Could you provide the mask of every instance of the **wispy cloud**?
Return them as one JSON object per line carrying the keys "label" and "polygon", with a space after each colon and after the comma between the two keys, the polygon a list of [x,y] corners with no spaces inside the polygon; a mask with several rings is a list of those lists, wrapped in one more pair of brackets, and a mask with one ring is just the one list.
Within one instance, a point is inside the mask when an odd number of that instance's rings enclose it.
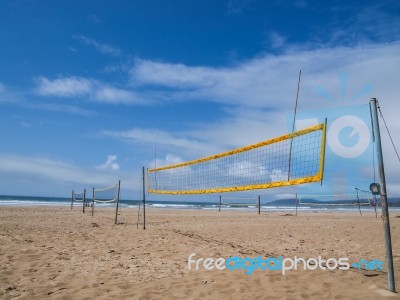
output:
{"label": "wispy cloud", "polygon": [[79,77],[64,77],[53,79],[52,80],[44,77],[40,77],[36,79],[36,85],[35,92],[39,95],[49,97],[75,98],[80,97],[95,101],[113,104],[146,104],[146,101],[140,96],[134,92],[106,84],[94,79]]}
{"label": "wispy cloud", "polygon": [[178,164],[184,162],[184,160],[180,157],[172,154],[168,154],[164,157],[166,158],[157,158],[151,161],[148,165],[150,168],[154,167],[160,167],[169,165]]}
{"label": "wispy cloud", "polygon": [[[366,84],[373,81],[382,83],[381,78],[390,77],[396,78],[396,70],[393,66],[400,63],[397,53],[400,49],[400,43],[374,45],[358,48],[343,47],[323,48],[312,50],[291,49],[280,55],[264,55],[231,67],[194,67],[181,64],[175,64],[145,60],[138,60],[130,72],[133,88],[139,88],[143,91],[157,90],[161,96],[172,101],[212,101],[231,106],[278,108],[282,110],[291,109],[296,91],[296,86],[299,69],[303,70],[303,75],[300,96],[306,100],[301,103],[309,108],[324,105],[324,102],[318,101],[322,98],[316,91],[316,85],[322,85],[336,91],[337,75],[345,69],[350,75],[354,89],[359,89]],[[366,77],[365,70],[375,70]],[[385,62],[390,62],[391,67],[384,68]],[[392,74],[389,76],[384,74],[388,72]]]}
{"label": "wispy cloud", "polygon": [[95,167],[100,170],[110,170],[115,171],[120,169],[120,167],[118,163],[116,162],[117,158],[117,156],[115,155],[108,155],[107,161],[103,164]]}
{"label": "wispy cloud", "polygon": [[314,41],[324,43],[325,47],[338,45],[357,46],[378,43],[384,43],[396,41],[400,39],[400,21],[391,4],[384,2],[377,2],[373,5],[368,6],[356,4],[350,3],[342,6],[333,6],[329,8],[333,14],[340,16],[343,13],[352,16],[347,18],[342,17],[334,19],[328,25],[329,30],[317,33],[315,37]]}
{"label": "wispy cloud", "polygon": [[46,110],[55,112],[59,112],[77,115],[84,116],[92,116],[96,114],[96,112],[77,106],[73,105],[62,104],[56,103],[36,103],[34,104],[30,103],[26,103],[22,106],[27,107],[34,109]]}
{"label": "wispy cloud", "polygon": [[149,84],[157,86],[161,86],[177,88],[189,88],[212,87],[221,76],[222,70],[206,67],[191,67],[181,64],[175,64],[159,62],[147,60],[137,59],[134,67],[130,71],[132,78],[132,84],[134,85]]}
{"label": "wispy cloud", "polygon": [[0,103],[17,103],[21,101],[21,96],[19,92],[15,91],[7,86],[0,82]]}
{"label": "wispy cloud", "polygon": [[187,138],[188,134],[183,132],[173,134],[173,133],[156,129],[145,129],[135,128],[124,131],[115,131],[103,130],[100,134],[111,137],[116,138],[140,144],[152,145],[150,146],[156,145],[161,148],[166,149],[181,149],[181,153],[187,153],[191,156],[207,153],[211,154],[217,150],[215,145],[210,145],[204,141],[193,138]]}
{"label": "wispy cloud", "polygon": [[79,77],[57,78],[59,79],[50,80],[44,77],[40,77],[36,79],[37,85],[36,92],[41,95],[46,96],[69,97],[74,97],[86,95],[92,91],[93,87],[93,81],[85,78]]}
{"label": "wispy cloud", "polygon": [[[299,110],[314,110],[317,115],[341,106],[367,104],[370,98],[375,96],[385,103],[387,114],[386,118],[392,125],[394,132],[400,132],[397,125],[398,97],[400,91],[396,81],[400,67],[400,43],[394,43],[367,45],[363,47],[336,47],[318,48],[313,50],[292,48],[281,54],[260,56],[230,67],[194,67],[185,65],[143,60],[137,60],[131,71],[131,80],[133,88],[144,90],[157,90],[167,99],[174,101],[213,101],[223,104],[224,113],[218,121],[206,124],[190,124],[190,129],[171,132],[145,128],[115,132],[113,136],[139,143],[159,143],[167,149],[167,153],[183,158],[187,160],[248,144],[286,133],[289,129],[287,117],[293,117],[293,108],[296,91],[298,73],[301,68],[303,75],[300,89]],[[387,155],[387,160],[396,165],[394,155]],[[317,87],[323,87],[329,94],[329,100]],[[197,153],[191,151],[190,146],[199,144]],[[387,140],[384,147],[388,149],[392,146]],[[345,71],[349,76],[342,76]],[[275,176],[282,175],[277,171]],[[391,174],[399,173],[391,170]],[[367,176],[361,180],[367,180]]]}
{"label": "wispy cloud", "polygon": [[[346,70],[351,73],[353,85],[360,88],[367,83],[376,80],[380,81],[379,76],[383,76],[385,71],[394,72],[393,68],[385,70],[380,66],[389,60],[391,65],[398,63],[399,59],[396,54],[400,49],[400,43],[391,44],[373,45],[358,48],[344,47],[322,48],[311,50],[307,49],[287,48],[287,52],[279,55],[263,55],[232,66],[218,67],[192,66],[140,59],[136,59],[134,64],[125,75],[129,77],[129,85],[125,84],[115,85],[102,82],[97,79],[73,76],[51,79],[44,77],[39,77],[36,81],[36,91],[38,95],[71,98],[82,97],[89,100],[113,104],[153,105],[158,104],[198,101],[215,102],[230,106],[277,109],[291,109],[295,93],[298,73],[301,68],[303,75],[300,96],[309,100],[304,103],[309,107],[322,104],[320,95],[316,90],[317,85],[328,87],[337,82],[337,74]],[[362,68],[379,70],[380,75],[376,72],[366,77]],[[285,38],[276,36],[277,40]]]}
{"label": "wispy cloud", "polygon": [[227,109],[223,118],[219,122],[195,123],[191,123],[191,129],[187,128],[178,129],[174,131],[168,131],[160,129],[150,128],[135,128],[121,131],[105,130],[100,132],[101,135],[118,139],[126,142],[133,143],[147,149],[157,147],[157,152],[161,155],[173,155],[185,160],[190,160],[243,146],[254,143],[287,133],[285,114],[272,114],[268,110],[252,109],[241,107],[235,108]]}
{"label": "wispy cloud", "polygon": [[230,15],[242,14],[249,5],[250,4],[254,1],[251,0],[229,0],[227,3],[227,13]]}
{"label": "wispy cloud", "polygon": [[108,167],[103,169],[99,169],[95,167],[85,166],[51,158],[34,156],[26,156],[4,153],[0,153],[0,177],[8,180],[7,186],[3,185],[3,193],[15,193],[21,191],[21,184],[30,189],[30,193],[41,195],[66,195],[73,189],[79,189],[95,187],[101,188],[109,186],[116,183],[121,179],[121,188],[123,191],[139,191],[140,187],[140,172],[126,172],[120,169],[113,170]]}
{"label": "wispy cloud", "polygon": [[78,35],[73,37],[78,40],[82,43],[82,44],[94,47],[94,48],[102,54],[117,57],[122,55],[122,50],[107,44],[99,42],[96,40],[82,35]]}
{"label": "wispy cloud", "polygon": [[[160,151],[159,156],[172,155],[184,160],[192,159],[245,145],[286,133],[288,129],[287,116],[293,117],[293,108],[296,91],[298,71],[303,70],[300,92],[299,110],[320,110],[355,104],[366,104],[370,98],[375,96],[384,101],[387,122],[397,125],[398,100],[396,96],[400,91],[396,81],[400,67],[400,42],[358,47],[338,47],[307,49],[288,48],[285,53],[272,55],[265,54],[232,66],[219,67],[192,66],[149,60],[137,59],[129,72],[130,85],[119,87],[103,83],[95,79],[75,77],[41,80],[38,85],[43,84],[44,88],[41,95],[72,97],[84,97],[92,101],[106,101],[110,103],[136,103],[137,99],[145,101],[156,95],[153,105],[161,105],[163,98],[167,104],[196,101],[215,102],[221,104],[223,113],[220,119],[214,122],[200,123],[191,122],[190,127],[184,124],[179,128],[169,131],[163,128],[128,128],[124,130],[113,130],[111,126],[102,131],[102,135],[153,148],[156,143]],[[67,91],[75,84],[80,92],[76,94]],[[344,86],[342,78],[339,74],[347,72],[347,82]],[[329,99],[317,88],[322,87],[329,95]],[[394,157],[389,155],[387,160],[396,164]],[[358,93],[367,86],[371,87],[363,93]],[[61,87],[64,79],[67,87]],[[385,146],[390,147],[389,142],[385,142]],[[394,128],[398,133],[400,128]]]}
{"label": "wispy cloud", "polygon": [[119,88],[109,86],[99,85],[93,95],[96,100],[106,103],[115,104],[148,104],[152,101],[147,101],[137,94],[135,92]]}
{"label": "wispy cloud", "polygon": [[269,31],[267,34],[267,43],[273,48],[280,48],[284,46],[286,41],[286,37],[282,35],[275,31]]}
{"label": "wispy cloud", "polygon": [[49,179],[53,181],[95,185],[106,185],[117,180],[117,178],[114,174],[110,174],[88,169],[84,169],[72,164],[61,161],[53,160],[48,158],[38,157],[21,156],[8,154],[0,154],[0,174],[7,176],[6,174],[13,175],[11,174],[29,177],[38,177],[42,179]]}

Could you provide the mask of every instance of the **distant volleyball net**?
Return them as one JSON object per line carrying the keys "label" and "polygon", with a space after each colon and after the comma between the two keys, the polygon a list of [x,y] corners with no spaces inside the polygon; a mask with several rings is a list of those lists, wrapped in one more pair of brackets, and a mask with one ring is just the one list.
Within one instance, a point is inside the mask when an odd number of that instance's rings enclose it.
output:
{"label": "distant volleyball net", "polygon": [[147,170],[148,181],[148,192],[162,194],[196,194],[219,193],[271,188],[322,181],[324,164],[325,148],[326,124],[320,124],[311,127],[265,141],[206,157],[182,163],[150,169]]}
{"label": "distant volleyball net", "polygon": [[222,206],[231,207],[254,207],[258,206],[258,197],[226,197],[222,196],[221,198],[220,196],[220,203]]}
{"label": "distant volleyball net", "polygon": [[118,199],[119,188],[119,184],[116,184],[106,188],[93,189],[93,201],[96,203],[115,203]]}
{"label": "distant volleyball net", "polygon": [[85,206],[86,194],[86,190],[85,188],[83,192],[75,192],[74,190],[72,191],[71,204],[71,209],[73,209],[74,204],[82,205],[83,209],[83,214],[85,211]]}
{"label": "distant volleyball net", "polygon": [[108,187],[104,188],[93,188],[92,207],[92,216],[94,215],[94,211],[95,203],[100,204],[115,204],[116,208],[115,220],[115,224],[117,224],[118,212],[119,207],[120,191],[120,180],[118,183]]}
{"label": "distant volleyball net", "polygon": [[297,214],[297,205],[305,205],[310,207],[319,206],[330,207],[353,206],[358,206],[359,212],[362,217],[361,206],[370,206],[376,204],[371,202],[372,198],[370,192],[362,191],[360,194],[359,189],[355,189],[358,190],[356,194],[347,194],[325,195],[297,195],[296,200],[296,216]]}
{"label": "distant volleyball net", "polygon": [[307,205],[311,206],[313,205],[334,206],[355,206],[359,205],[364,206],[368,206],[372,205],[372,198],[371,193],[359,193],[355,194],[347,194],[325,195],[298,195],[298,205]]}
{"label": "distant volleyball net", "polygon": [[261,209],[261,198],[260,196],[254,197],[235,197],[219,196],[219,211],[220,213],[222,207],[231,209],[232,208],[258,208],[258,211],[260,215]]}

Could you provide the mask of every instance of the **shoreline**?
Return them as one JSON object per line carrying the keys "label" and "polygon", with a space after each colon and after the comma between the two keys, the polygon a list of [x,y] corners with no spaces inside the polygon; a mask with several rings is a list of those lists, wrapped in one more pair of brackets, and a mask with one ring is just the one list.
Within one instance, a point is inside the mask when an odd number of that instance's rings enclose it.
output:
{"label": "shoreline", "polygon": [[[203,206],[186,202],[178,204],[174,203],[146,203],[146,208],[152,209],[169,210],[215,211],[218,211],[218,204],[210,203]],[[350,213],[359,213],[359,206],[349,205],[325,206],[320,205],[316,206],[309,206],[299,206],[297,209],[299,213],[312,212],[316,212],[321,213],[325,212]],[[25,203],[21,201],[17,203],[7,203],[5,204],[0,201],[0,207],[65,207],[70,207],[70,203]],[[272,212],[291,212],[295,213],[296,209],[294,206],[270,206],[264,203],[261,207],[261,212],[267,213]],[[236,212],[234,211],[253,212],[258,213],[258,209],[256,206],[246,207],[228,206],[224,204],[221,208],[221,212],[225,211],[229,211]],[[376,214],[373,206],[361,206],[361,212],[367,214],[371,213]],[[137,209],[139,205],[135,204],[135,205],[123,203],[120,203],[120,208],[125,209]],[[400,213],[400,207],[396,206],[389,206],[389,213]],[[101,204],[94,207],[113,209],[114,204],[109,204],[107,205]],[[74,208],[78,209],[82,207],[82,205],[76,205],[75,203]],[[381,211],[381,207],[377,207],[377,212],[378,216]],[[85,209],[91,209],[90,206]]]}

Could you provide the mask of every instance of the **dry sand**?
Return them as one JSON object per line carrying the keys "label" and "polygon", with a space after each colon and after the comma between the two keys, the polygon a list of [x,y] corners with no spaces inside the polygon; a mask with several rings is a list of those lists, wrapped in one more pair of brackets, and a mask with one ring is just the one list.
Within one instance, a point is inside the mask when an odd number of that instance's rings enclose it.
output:
{"label": "dry sand", "polygon": [[[110,209],[96,210],[95,215],[84,214],[77,208],[71,210],[67,207],[0,207],[0,299],[86,299],[101,298],[132,299],[383,299],[400,299],[399,295],[386,291],[387,279],[386,268],[382,271],[366,271],[352,268],[348,270],[293,270],[284,275],[279,271],[257,271],[247,276],[243,270],[209,270],[189,271],[187,266],[188,256],[194,252],[197,257],[225,258],[237,255],[241,257],[292,257],[296,256],[305,258],[316,257],[331,258],[348,257],[351,262],[361,259],[380,259],[386,262],[383,234],[382,219],[376,219],[372,211],[361,216],[355,213],[301,213],[296,217],[278,213],[234,212],[147,209],[147,230],[136,227],[137,209],[122,209],[120,217],[122,224],[113,225],[114,212]],[[391,225],[397,290],[400,290],[400,222],[399,213],[391,212]]]}

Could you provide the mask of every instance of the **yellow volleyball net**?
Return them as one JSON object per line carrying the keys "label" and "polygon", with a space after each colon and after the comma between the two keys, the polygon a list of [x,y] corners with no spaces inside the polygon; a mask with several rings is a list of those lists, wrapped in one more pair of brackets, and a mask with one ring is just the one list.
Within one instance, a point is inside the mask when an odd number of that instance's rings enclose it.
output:
{"label": "yellow volleyball net", "polygon": [[147,170],[148,192],[160,194],[196,194],[219,193],[271,188],[322,181],[324,166],[326,131],[326,124],[319,124],[305,129],[254,144],[202,158],[182,163],[150,169]]}

